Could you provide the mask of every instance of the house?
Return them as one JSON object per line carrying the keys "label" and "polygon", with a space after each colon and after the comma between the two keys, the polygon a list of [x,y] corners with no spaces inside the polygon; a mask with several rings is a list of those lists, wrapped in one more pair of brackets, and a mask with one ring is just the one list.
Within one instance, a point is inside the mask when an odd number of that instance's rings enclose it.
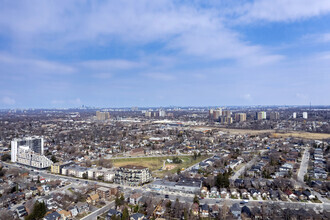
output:
{"label": "house", "polygon": [[138,204],[139,200],[142,198],[142,194],[138,193],[133,193],[129,198],[129,203],[134,204],[134,205]]}
{"label": "house", "polygon": [[94,195],[89,195],[86,200],[86,202],[90,204],[95,205],[97,201],[98,203],[99,199],[99,195],[97,194],[92,194]]}
{"label": "house", "polygon": [[58,220],[62,217],[61,216],[58,212],[54,212],[52,213],[51,213],[47,215],[42,219],[44,220]]}
{"label": "house", "polygon": [[302,192],[298,191],[296,191],[292,192],[297,196],[298,199],[303,200],[307,199],[307,198]]}
{"label": "house", "polygon": [[209,206],[206,204],[204,204],[200,206],[200,213],[201,217],[206,218],[209,216]]}
{"label": "house", "polygon": [[78,209],[74,206],[75,207],[71,207],[70,206],[69,211],[73,217],[77,216],[79,214]]}
{"label": "house", "polygon": [[80,213],[84,213],[88,211],[89,211],[89,207],[88,203],[84,202],[78,202],[76,205],[77,209],[79,213],[80,215]]}
{"label": "house", "polygon": [[216,204],[214,204],[211,208],[212,214],[214,215],[218,215],[220,210],[219,206]]}
{"label": "house", "polygon": [[16,210],[18,217],[22,217],[26,215],[27,215],[27,213],[24,206],[19,206]]}
{"label": "house", "polygon": [[239,204],[237,203],[236,203],[232,205],[230,209],[230,211],[235,217],[239,217],[241,214],[241,209]]}
{"label": "house", "polygon": [[65,220],[69,220],[67,219],[71,218],[71,212],[64,210],[59,211],[57,212],[61,215],[61,219]]}
{"label": "house", "polygon": [[225,198],[228,197],[227,189],[225,188],[221,188],[220,190],[220,194],[221,198]]}
{"label": "house", "polygon": [[209,197],[212,198],[218,198],[219,196],[219,192],[217,188],[217,187],[213,186],[215,187],[212,187],[210,190]]}
{"label": "house", "polygon": [[143,214],[139,213],[136,213],[130,216],[130,220],[145,220],[146,218]]}
{"label": "house", "polygon": [[289,199],[297,199],[297,197],[291,190],[287,190],[283,193],[285,193]]}
{"label": "house", "polygon": [[309,190],[305,190],[301,193],[307,197],[305,198],[311,199],[315,199],[315,196],[311,194],[311,192]]}
{"label": "house", "polygon": [[245,207],[242,207],[241,214],[246,216],[246,217],[250,218],[252,215],[250,208],[247,207],[247,206],[243,206]]}
{"label": "house", "polygon": [[28,214],[31,214],[33,210],[34,205],[36,202],[36,201],[33,197],[33,199],[28,200],[25,204],[24,206]]}
{"label": "house", "polygon": [[193,215],[197,216],[199,213],[199,205],[197,203],[193,203],[191,209]]}
{"label": "house", "polygon": [[106,216],[108,220],[112,220],[110,219],[114,217],[112,216],[121,217],[122,215],[122,213],[114,209],[110,209],[107,214]]}

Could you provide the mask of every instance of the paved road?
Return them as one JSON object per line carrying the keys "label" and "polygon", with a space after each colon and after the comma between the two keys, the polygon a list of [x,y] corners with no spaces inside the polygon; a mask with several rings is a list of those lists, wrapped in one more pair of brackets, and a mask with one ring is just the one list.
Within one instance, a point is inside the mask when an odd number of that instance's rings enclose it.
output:
{"label": "paved road", "polygon": [[[305,208],[303,209],[309,208],[307,209],[322,210],[329,210],[330,208],[330,204],[328,203],[315,203],[295,202],[288,201],[288,202],[283,201],[263,200],[248,200],[250,201],[246,204],[249,208],[250,207],[265,205],[277,205],[281,208],[283,209],[287,208],[296,209]],[[178,198],[180,202],[184,202],[191,203],[193,202],[194,195],[188,194],[160,191],[147,190],[143,192],[147,193],[146,191],[153,192],[153,197],[156,197],[160,199],[165,199],[165,195],[168,195],[168,199],[172,201],[173,202],[175,202],[177,198]],[[210,206],[216,204],[219,206],[221,206],[225,204],[230,207],[231,206],[235,203],[239,203],[243,200],[239,199],[233,199],[227,198],[229,199],[217,198],[203,198],[205,199],[200,199],[200,204],[207,204]]]}
{"label": "paved road", "polygon": [[305,150],[302,157],[302,162],[301,160],[300,166],[297,177],[298,177],[298,181],[303,182],[304,182],[304,176],[307,172],[309,157],[310,159],[310,154],[309,152],[310,148],[305,148]]}
{"label": "paved road", "polygon": [[114,207],[115,203],[114,201],[112,202],[107,202],[107,204],[101,208],[97,210],[82,218],[81,220],[96,220],[98,216],[106,212],[113,207]]}
{"label": "paved road", "polygon": [[138,158],[153,157],[167,157],[182,156],[191,156],[194,154],[183,154],[179,153],[181,154],[176,154],[160,155],[147,155],[139,156],[135,156],[131,157],[133,156],[116,157],[110,157],[107,159],[113,159],[111,160],[120,159],[131,159]]}
{"label": "paved road", "polygon": [[244,171],[248,169],[259,159],[262,154],[265,154],[263,153],[267,151],[265,150],[261,150],[259,151],[261,155],[256,154],[254,158],[239,169],[234,175],[230,177],[230,180],[234,180],[239,178],[243,173]]}

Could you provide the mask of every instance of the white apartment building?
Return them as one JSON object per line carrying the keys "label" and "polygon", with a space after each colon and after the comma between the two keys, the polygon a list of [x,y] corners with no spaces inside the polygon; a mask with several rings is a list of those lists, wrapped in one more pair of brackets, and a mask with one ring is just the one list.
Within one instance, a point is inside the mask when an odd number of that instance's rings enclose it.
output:
{"label": "white apartment building", "polygon": [[44,154],[44,141],[42,137],[38,137],[34,136],[35,137],[28,137],[20,139],[15,139],[11,141],[11,161],[15,163],[19,163],[25,165],[33,167],[40,169],[46,168],[52,165],[54,163],[42,154]]}

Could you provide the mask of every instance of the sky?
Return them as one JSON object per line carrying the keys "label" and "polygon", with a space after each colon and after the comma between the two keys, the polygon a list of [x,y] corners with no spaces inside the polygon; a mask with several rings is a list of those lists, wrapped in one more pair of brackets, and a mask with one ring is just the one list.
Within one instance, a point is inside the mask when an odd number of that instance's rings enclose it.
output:
{"label": "sky", "polygon": [[100,107],[111,107],[204,106],[255,105],[310,105],[330,105],[330,0],[208,0],[156,0],[124,0],[118,1],[56,0],[40,1],[0,0],[0,108],[59,108],[78,107],[82,105]]}

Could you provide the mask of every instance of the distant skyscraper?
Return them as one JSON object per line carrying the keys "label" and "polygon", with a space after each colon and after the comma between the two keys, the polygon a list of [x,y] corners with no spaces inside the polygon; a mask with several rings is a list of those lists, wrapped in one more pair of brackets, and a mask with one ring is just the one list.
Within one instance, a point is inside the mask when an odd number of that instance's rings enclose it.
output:
{"label": "distant skyscraper", "polygon": [[215,110],[213,110],[213,119],[215,120],[219,120],[219,119],[222,115],[222,110],[223,109],[219,108]]}
{"label": "distant skyscraper", "polygon": [[151,117],[152,116],[152,112],[148,111],[145,112],[145,117]]}
{"label": "distant skyscraper", "polygon": [[264,111],[260,112],[258,112],[257,115],[257,120],[261,120],[266,119],[266,112]]}
{"label": "distant skyscraper", "polygon": [[166,112],[163,110],[159,110],[159,117],[165,117],[166,116]]}
{"label": "distant skyscraper", "polygon": [[303,112],[303,118],[306,119],[308,118],[308,113],[307,112]]}
{"label": "distant skyscraper", "polygon": [[296,112],[293,113],[293,117],[295,120],[296,116]]}
{"label": "distant skyscraper", "polygon": [[220,123],[223,124],[231,124],[233,121],[232,117],[222,116],[220,118]]}
{"label": "distant skyscraper", "polygon": [[270,112],[270,120],[279,120],[279,115],[280,117],[279,113],[280,112]]}
{"label": "distant skyscraper", "polygon": [[223,110],[222,112],[222,116],[231,117],[231,111],[229,110]]}
{"label": "distant skyscraper", "polygon": [[236,113],[235,116],[235,121],[238,122],[242,122],[246,121],[246,113]]}
{"label": "distant skyscraper", "polygon": [[97,110],[96,115],[97,120],[103,121],[109,119],[110,119],[110,115],[109,112],[102,112],[98,111]]}

